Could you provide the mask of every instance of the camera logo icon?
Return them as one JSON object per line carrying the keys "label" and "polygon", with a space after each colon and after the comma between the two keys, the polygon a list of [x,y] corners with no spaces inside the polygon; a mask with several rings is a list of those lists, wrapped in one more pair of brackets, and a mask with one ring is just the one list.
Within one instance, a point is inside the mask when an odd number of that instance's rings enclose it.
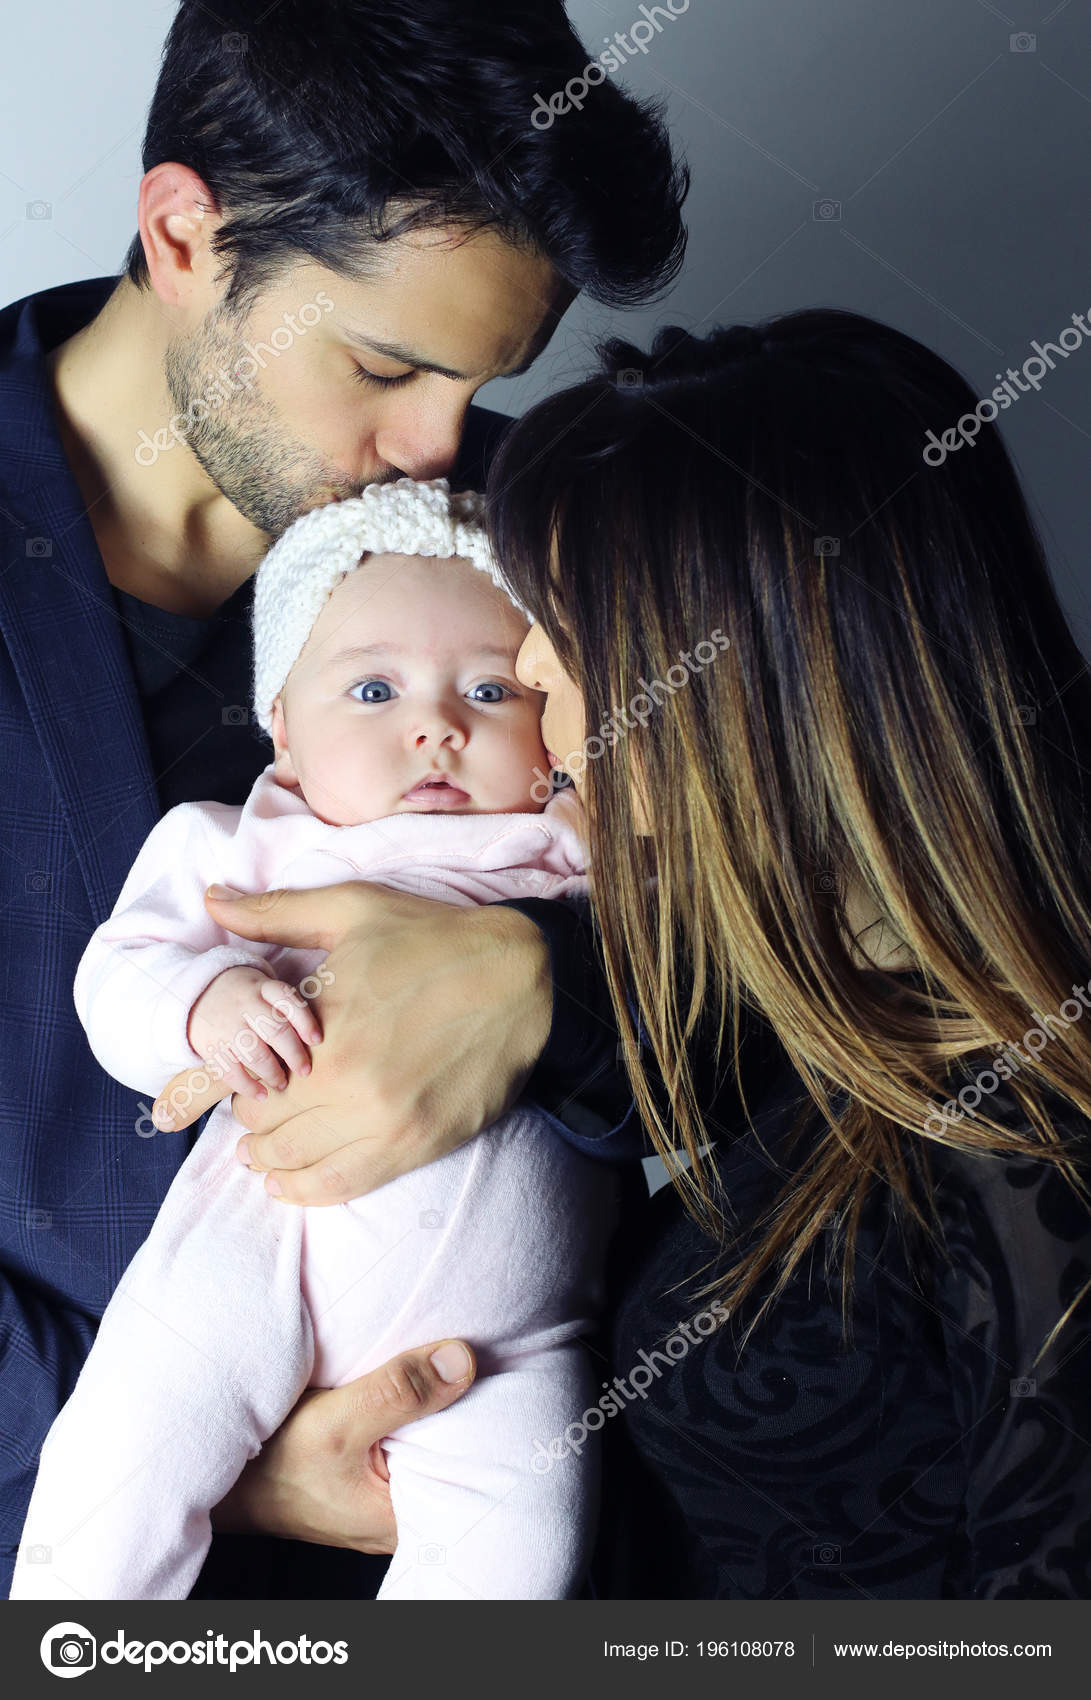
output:
{"label": "camera logo icon", "polygon": [[72,1622],[61,1622],[47,1630],[40,1645],[40,1653],[44,1666],[54,1674],[66,1678],[81,1675],[95,1667],[97,1658],[96,1640],[83,1625]]}

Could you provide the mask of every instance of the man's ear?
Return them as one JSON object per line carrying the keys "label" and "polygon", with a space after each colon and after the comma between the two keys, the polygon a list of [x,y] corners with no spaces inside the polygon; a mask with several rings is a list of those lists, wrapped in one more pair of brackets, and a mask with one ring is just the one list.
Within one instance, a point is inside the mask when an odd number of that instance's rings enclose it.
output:
{"label": "man's ear", "polygon": [[271,734],[275,751],[274,763],[275,775],[279,782],[286,785],[294,785],[298,783],[288,748],[285,721],[282,699],[278,694],[274,701],[271,712]]}

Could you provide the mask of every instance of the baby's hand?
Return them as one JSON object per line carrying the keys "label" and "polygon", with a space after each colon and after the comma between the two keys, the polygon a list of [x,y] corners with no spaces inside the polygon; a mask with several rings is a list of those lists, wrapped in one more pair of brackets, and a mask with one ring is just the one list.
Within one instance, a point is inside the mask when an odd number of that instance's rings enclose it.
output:
{"label": "baby's hand", "polygon": [[258,968],[239,965],[220,972],[192,1006],[187,1025],[187,1040],[204,1061],[215,1064],[232,1091],[260,1099],[269,1096],[266,1088],[281,1089],[288,1083],[284,1067],[305,1076],[311,1070],[310,1054],[304,1041],[319,1043],[323,1032],[312,1009],[296,988],[286,982],[271,978]]}

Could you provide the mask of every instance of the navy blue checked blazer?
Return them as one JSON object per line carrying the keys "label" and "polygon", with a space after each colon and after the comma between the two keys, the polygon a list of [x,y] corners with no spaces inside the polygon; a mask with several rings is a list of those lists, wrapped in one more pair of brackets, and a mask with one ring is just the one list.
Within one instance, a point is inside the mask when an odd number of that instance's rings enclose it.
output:
{"label": "navy blue checked blazer", "polygon": [[[152,1224],[160,1203],[200,1128],[153,1133],[139,1099],[100,1069],[86,1042],[71,996],[75,968],[93,929],[109,915],[131,863],[161,813],[140,701],[110,584],[75,478],[62,448],[44,355],[96,315],[118,281],[107,277],[53,288],[0,311],[0,731],[4,764],[0,796],[0,906],[2,998],[0,1117],[0,1589],[5,1598],[43,1438],[74,1383],[109,1297]],[[507,421],[503,416],[471,408],[454,481],[480,486],[488,453]],[[208,758],[187,764],[186,797],[217,799],[216,738],[209,737]],[[228,704],[249,704],[248,672],[224,691]],[[269,749],[251,738],[253,779],[268,762]],[[244,1591],[259,1598],[264,1584],[252,1580]],[[308,1566],[327,1549],[304,1549]],[[310,1597],[301,1581],[287,1596]]]}

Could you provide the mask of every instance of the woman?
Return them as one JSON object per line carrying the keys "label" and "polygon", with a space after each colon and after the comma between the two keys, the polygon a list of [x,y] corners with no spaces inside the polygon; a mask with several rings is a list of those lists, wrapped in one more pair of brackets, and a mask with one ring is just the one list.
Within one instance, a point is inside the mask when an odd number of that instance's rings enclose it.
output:
{"label": "woman", "polygon": [[1014,472],[994,426],[932,468],[923,447],[976,405],[963,379],[910,337],[851,313],[808,311],[699,339],[665,330],[649,355],[612,341],[599,376],[542,402],[511,429],[490,477],[492,539],[517,594],[537,618],[518,662],[522,681],[547,693],[543,736],[587,804],[597,917],[611,997],[641,1118],[673,1178],[633,1219],[617,1251],[612,1386],[583,1428],[604,1427],[610,1492],[596,1591],[633,1597],[1086,1597],[1091,1594],[1091,1395],[1088,1391],[1091,1230],[1086,1173],[1091,1092],[1091,886],[1086,871],[1085,749],[1091,748],[1091,684],[1057,602]]}
{"label": "woman", "polygon": [[[520,599],[538,616],[518,663],[524,683],[547,692],[544,737],[585,797],[605,977],[550,903],[391,914],[366,886],[211,903],[240,934],[361,954],[377,987],[359,1090],[377,1110],[355,1147],[295,1092],[290,1150],[243,1099],[249,1161],[298,1198],[304,1181],[351,1196],[376,1184],[376,1146],[387,1146],[385,1179],[466,1139],[508,1103],[540,1052],[530,1091],[576,1141],[617,1156],[627,1120],[615,1073],[616,1021],[641,1118],[674,1181],[632,1212],[615,1249],[611,1354],[597,1405],[553,1443],[560,1449],[602,1429],[608,1490],[594,1586],[601,1597],[1088,1597],[1091,1593],[1091,1396],[1088,1392],[1091,1226],[1086,1179],[1091,1088],[1091,931],[1082,756],[1091,741],[1091,685],[1058,606],[1013,470],[993,427],[933,468],[922,451],[975,405],[964,380],[914,340],[857,315],[813,310],[699,339],[664,331],[649,355],[614,341],[596,378],[541,403],[512,427],[490,477],[492,538]],[[262,1503],[315,1505],[313,1540],[341,1527],[318,1490],[305,1437],[257,1459]],[[422,1087],[377,1139],[382,1079],[399,1077],[410,1010]],[[383,1553],[394,1545],[381,1482],[370,1478],[348,1544]],[[461,961],[471,964],[472,1042],[441,1018]],[[538,929],[549,935],[554,1015]],[[365,1446],[392,1426],[381,1411]]]}

